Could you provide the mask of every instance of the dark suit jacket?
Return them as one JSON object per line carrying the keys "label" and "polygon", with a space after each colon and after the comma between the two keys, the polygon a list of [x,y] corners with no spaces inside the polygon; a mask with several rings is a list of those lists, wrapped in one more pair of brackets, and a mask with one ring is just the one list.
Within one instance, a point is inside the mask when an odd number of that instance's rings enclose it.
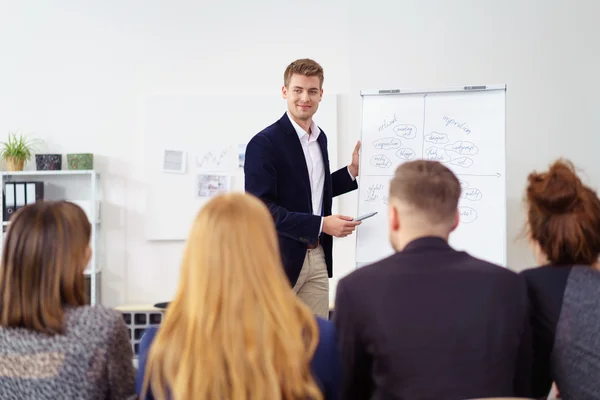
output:
{"label": "dark suit jacket", "polygon": [[523,278],[510,270],[485,262],[453,249],[441,238],[428,237],[418,239],[408,244],[404,250],[372,265],[361,268],[341,280],[338,285],[334,316],[340,342],[344,372],[341,396],[345,399],[442,399],[447,400],[486,397],[528,396],[530,392],[530,380],[532,359],[531,336],[528,319],[526,286]]}
{"label": "dark suit jacket", "polygon": [[[318,239],[324,250],[329,277],[332,277],[332,236],[325,234],[319,235],[322,217],[313,214],[310,183],[305,158],[299,138],[287,115],[283,114],[282,118],[253,137],[246,147],[244,171],[246,191],[260,198],[265,202],[274,218],[278,233],[283,265],[292,286],[296,283],[309,244],[316,244]],[[323,158],[325,177],[323,196],[323,209],[316,212],[324,216],[331,215],[332,197],[343,194],[357,188],[357,183],[351,177],[345,167],[331,174],[329,164],[326,134],[322,131],[318,138]]]}
{"label": "dark suit jacket", "polygon": [[[339,400],[339,382],[341,375],[341,369],[340,356],[337,343],[336,329],[332,322],[316,317],[319,329],[319,341],[311,362],[311,369],[314,377],[324,396],[324,400]],[[148,354],[152,343],[158,331],[158,326],[152,326],[147,328],[140,342],[138,366],[136,381],[136,392],[139,396],[142,392]],[[151,391],[143,400],[150,400],[154,399]],[[201,364],[198,368],[202,368]]]}

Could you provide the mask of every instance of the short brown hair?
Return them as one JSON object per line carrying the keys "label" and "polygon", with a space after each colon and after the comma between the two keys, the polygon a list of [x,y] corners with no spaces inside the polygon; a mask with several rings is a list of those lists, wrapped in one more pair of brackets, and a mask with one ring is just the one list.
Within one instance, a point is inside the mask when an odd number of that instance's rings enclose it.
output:
{"label": "short brown hair", "polygon": [[452,171],[439,162],[426,160],[416,160],[401,164],[396,170],[390,185],[390,197],[410,205],[423,212],[432,223],[437,223],[450,221],[455,217],[461,192],[461,187],[459,181]]}
{"label": "short brown hair", "polygon": [[299,59],[289,64],[284,73],[284,86],[288,87],[291,77],[295,74],[307,76],[309,77],[316,76],[320,79],[320,86],[322,87],[324,80],[324,72],[322,67],[318,63],[311,59],[306,58],[304,59]]}
{"label": "short brown hair", "polygon": [[552,164],[547,172],[538,173],[534,171],[529,174],[526,192],[528,227],[530,237],[537,242],[550,263],[556,265],[572,265],[576,264],[591,265],[597,260],[600,253],[600,201],[594,191],[583,183],[576,174],[574,166],[570,161],[559,159]]}
{"label": "short brown hair", "polygon": [[86,304],[84,266],[91,233],[91,227],[87,216],[79,206],[65,201],[60,202],[39,202],[24,207],[15,213],[8,228],[3,251],[0,275],[0,325],[6,327],[21,327],[48,334],[64,333],[64,306],[81,306]]}

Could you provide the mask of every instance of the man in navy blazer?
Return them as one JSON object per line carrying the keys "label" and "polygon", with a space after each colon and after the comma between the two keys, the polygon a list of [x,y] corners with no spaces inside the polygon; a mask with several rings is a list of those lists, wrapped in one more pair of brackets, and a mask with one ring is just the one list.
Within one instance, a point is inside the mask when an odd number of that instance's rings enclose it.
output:
{"label": "man in navy blazer", "polygon": [[455,174],[439,161],[418,160],[407,162],[398,167],[390,183],[388,211],[389,240],[396,253],[377,262],[359,269],[341,279],[337,286],[334,317],[342,360],[343,372],[340,398],[347,400],[404,399],[457,400],[461,399],[529,397],[532,365],[532,348],[526,284],[524,278],[513,271],[477,258],[464,251],[454,249],[448,242],[460,219],[458,207],[461,194],[461,185]]}
{"label": "man in navy blazer", "polygon": [[331,215],[332,197],[357,189],[356,178],[358,174],[360,141],[355,147],[350,165],[331,174],[329,164],[326,135],[312,119],[322,98],[323,68],[310,58],[293,61],[285,70],[282,91],[283,98],[287,100],[288,111],[277,121],[254,136],[246,147],[244,170],[245,176],[245,190],[263,200],[273,216],[278,234],[282,260],[286,273],[295,292],[317,315],[327,318],[329,310],[329,279],[332,275],[332,236],[344,237],[352,233],[359,222],[354,222],[350,216]]}

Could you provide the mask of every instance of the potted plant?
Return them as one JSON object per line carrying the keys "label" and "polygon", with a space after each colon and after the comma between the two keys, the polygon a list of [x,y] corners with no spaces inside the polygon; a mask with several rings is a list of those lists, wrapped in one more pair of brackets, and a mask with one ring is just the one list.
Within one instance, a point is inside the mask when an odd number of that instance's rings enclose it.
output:
{"label": "potted plant", "polygon": [[25,136],[21,134],[17,135],[18,134],[9,131],[8,140],[5,142],[0,142],[0,158],[2,158],[6,161],[7,169],[10,171],[22,171],[25,163],[31,159],[33,155],[35,145],[35,141],[29,139]]}

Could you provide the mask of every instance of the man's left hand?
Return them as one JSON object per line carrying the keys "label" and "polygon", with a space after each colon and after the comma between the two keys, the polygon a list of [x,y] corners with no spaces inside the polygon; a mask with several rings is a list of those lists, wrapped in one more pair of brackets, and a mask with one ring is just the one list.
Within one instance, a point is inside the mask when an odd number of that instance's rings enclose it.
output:
{"label": "man's left hand", "polygon": [[357,143],[353,151],[352,156],[352,162],[348,167],[351,174],[356,178],[359,174],[359,150],[361,145],[361,141],[357,141]]}

